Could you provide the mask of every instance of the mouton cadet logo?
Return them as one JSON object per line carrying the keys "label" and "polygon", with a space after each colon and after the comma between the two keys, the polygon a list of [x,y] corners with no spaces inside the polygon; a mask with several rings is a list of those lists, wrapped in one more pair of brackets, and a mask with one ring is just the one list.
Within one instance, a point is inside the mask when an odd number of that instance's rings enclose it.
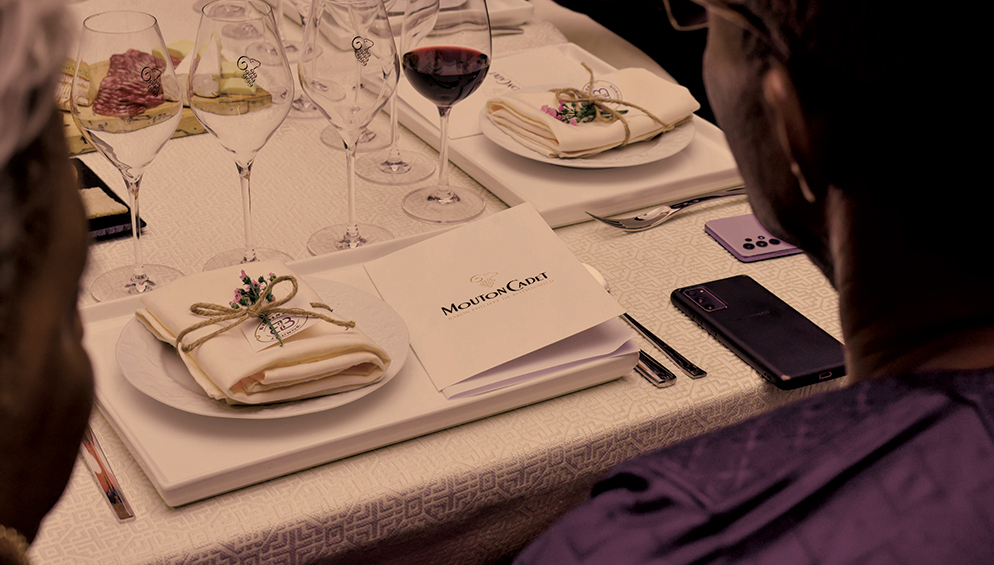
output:
{"label": "mouton cadet logo", "polygon": [[486,307],[505,299],[518,295],[523,291],[531,290],[548,284],[554,281],[547,272],[542,272],[535,275],[523,278],[514,278],[509,280],[503,285],[495,287],[499,274],[494,271],[474,275],[469,278],[469,282],[492,290],[460,302],[453,302],[447,306],[441,306],[442,316],[452,319],[473,311]]}

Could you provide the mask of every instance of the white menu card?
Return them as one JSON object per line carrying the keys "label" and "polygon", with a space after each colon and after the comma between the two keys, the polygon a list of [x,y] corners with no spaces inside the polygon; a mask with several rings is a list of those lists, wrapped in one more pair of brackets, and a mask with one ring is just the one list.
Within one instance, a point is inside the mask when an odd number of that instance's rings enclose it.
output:
{"label": "white menu card", "polygon": [[[384,300],[398,312],[410,329],[411,345],[436,388],[441,392],[474,376],[588,330],[622,314],[624,310],[586,270],[530,204],[524,204],[465,225],[366,264],[366,271]],[[577,350],[577,359],[605,354],[586,351]],[[615,351],[631,334],[627,334],[609,350]]]}

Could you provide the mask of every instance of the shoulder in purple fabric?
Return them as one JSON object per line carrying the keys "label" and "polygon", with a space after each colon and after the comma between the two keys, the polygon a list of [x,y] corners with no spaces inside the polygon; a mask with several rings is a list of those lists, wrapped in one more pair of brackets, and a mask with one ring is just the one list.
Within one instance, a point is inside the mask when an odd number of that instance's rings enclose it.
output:
{"label": "shoulder in purple fabric", "polygon": [[515,563],[606,563],[615,564],[668,563],[994,563],[994,371],[953,374],[925,374],[866,382],[835,392],[819,395],[750,420],[620,464],[596,485],[592,498],[524,550]]}

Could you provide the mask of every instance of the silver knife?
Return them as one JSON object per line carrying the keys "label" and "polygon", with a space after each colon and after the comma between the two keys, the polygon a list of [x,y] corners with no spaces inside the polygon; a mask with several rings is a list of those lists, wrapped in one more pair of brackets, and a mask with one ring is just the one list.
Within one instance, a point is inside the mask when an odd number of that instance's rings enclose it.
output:
{"label": "silver knife", "polygon": [[689,376],[693,378],[701,378],[707,375],[705,371],[694,364],[684,357],[660,338],[650,331],[628,314],[624,312],[623,316],[638,332],[662,351]]}

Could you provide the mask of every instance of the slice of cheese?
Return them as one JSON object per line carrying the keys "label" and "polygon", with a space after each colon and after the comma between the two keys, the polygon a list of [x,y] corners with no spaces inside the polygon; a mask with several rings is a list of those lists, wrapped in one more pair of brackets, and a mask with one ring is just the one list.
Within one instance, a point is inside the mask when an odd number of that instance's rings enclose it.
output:
{"label": "slice of cheese", "polygon": [[113,199],[104,192],[101,188],[95,187],[80,189],[80,194],[89,219],[94,219],[103,217],[128,213],[128,208],[119,202]]}
{"label": "slice of cheese", "polygon": [[244,69],[240,69],[235,61],[222,60],[220,64],[221,78],[242,78],[245,73]]}
{"label": "slice of cheese", "polygon": [[250,96],[256,93],[257,87],[254,83],[250,85],[242,77],[235,77],[231,78],[222,78],[220,82],[219,89],[221,94],[235,95]]}

